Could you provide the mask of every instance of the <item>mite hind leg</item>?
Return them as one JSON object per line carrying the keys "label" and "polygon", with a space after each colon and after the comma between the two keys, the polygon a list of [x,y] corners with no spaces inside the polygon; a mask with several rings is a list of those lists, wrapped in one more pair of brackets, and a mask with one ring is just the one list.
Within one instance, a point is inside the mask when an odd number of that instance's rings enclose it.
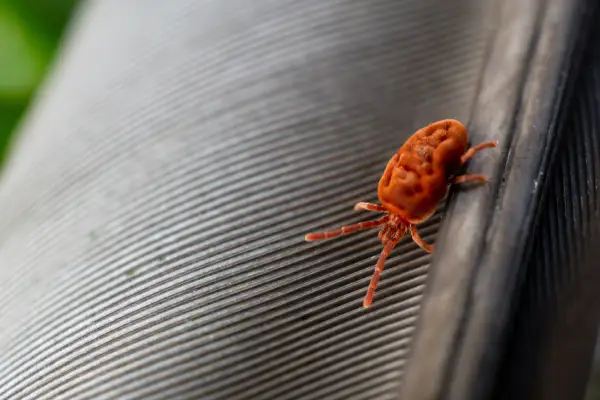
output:
{"label": "mite hind leg", "polygon": [[[488,141],[480,144],[469,148],[461,158],[461,164],[465,165],[464,164],[470,159],[478,152],[486,148],[492,148],[497,146],[497,141]],[[458,176],[454,179],[454,183],[458,184],[466,182],[471,182],[475,181],[484,183],[488,181],[488,179],[485,175],[477,174],[468,174],[466,175]]]}
{"label": "mite hind leg", "polygon": [[496,141],[488,141],[490,142],[485,142],[475,146],[473,146],[466,151],[462,156],[461,159],[461,164],[464,164],[470,159],[478,152],[486,148],[492,148],[497,146],[498,142]]}
{"label": "mite hind leg", "polygon": [[466,182],[470,182],[475,181],[484,183],[488,181],[488,180],[487,176],[483,175],[475,174],[467,174],[469,175],[465,175],[457,176],[454,180],[454,184],[458,184]]}

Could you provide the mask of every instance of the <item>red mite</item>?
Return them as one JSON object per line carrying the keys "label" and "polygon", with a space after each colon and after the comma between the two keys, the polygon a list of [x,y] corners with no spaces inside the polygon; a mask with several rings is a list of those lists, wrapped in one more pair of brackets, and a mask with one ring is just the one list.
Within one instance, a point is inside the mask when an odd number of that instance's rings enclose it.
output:
{"label": "red mite", "polygon": [[487,142],[468,148],[468,136],[466,127],[459,121],[449,119],[435,122],[419,130],[412,135],[389,161],[378,185],[378,195],[381,205],[360,202],[355,205],[354,210],[365,210],[386,213],[380,218],[342,227],[333,231],[306,234],[305,240],[310,241],[333,238],[358,231],[381,227],[378,237],[384,247],[380,255],[362,305],[366,308],[371,306],[374,294],[387,258],[404,234],[409,230],[413,240],[422,248],[431,254],[433,247],[425,242],[417,232],[416,225],[426,221],[435,211],[438,203],[445,197],[450,184],[473,181],[487,182],[487,177],[483,175],[455,175],[462,166],[479,151],[485,148],[496,147],[497,142]]}

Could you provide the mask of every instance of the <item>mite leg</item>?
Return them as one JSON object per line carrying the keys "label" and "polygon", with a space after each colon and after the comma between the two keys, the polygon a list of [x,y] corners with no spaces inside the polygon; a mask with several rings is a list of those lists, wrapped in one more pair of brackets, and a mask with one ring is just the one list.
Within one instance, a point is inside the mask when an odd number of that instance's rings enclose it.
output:
{"label": "mite leg", "polygon": [[354,207],[354,211],[363,210],[378,212],[387,212],[388,210],[383,206],[371,203],[363,202],[358,202]]}
{"label": "mite leg", "polygon": [[324,232],[316,233],[310,233],[305,236],[305,241],[311,241],[334,238],[343,235],[349,234],[360,230],[364,230],[371,229],[384,224],[388,222],[389,216],[387,215],[383,217],[376,220],[365,221],[355,224],[342,227],[336,230]]}
{"label": "mite leg", "polygon": [[488,178],[484,175],[478,175],[474,174],[472,175],[462,175],[455,178],[454,183],[456,184],[473,181],[483,182],[487,182]]}
{"label": "mite leg", "polygon": [[410,225],[410,230],[413,241],[418,245],[424,250],[429,253],[432,253],[434,249],[434,246],[427,244],[420,236],[415,225]]}
{"label": "mite leg", "polygon": [[470,159],[478,152],[486,148],[490,148],[498,146],[496,141],[491,141],[489,142],[485,142],[470,148],[465,152],[461,158],[461,163],[464,164]]}
{"label": "mite leg", "polygon": [[388,225],[384,225],[380,230],[378,234],[378,238],[384,246],[386,243],[389,239],[390,231],[390,226]]}
{"label": "mite leg", "polygon": [[396,233],[394,237],[386,242],[384,247],[381,253],[377,263],[368,288],[365,296],[363,302],[363,307],[368,308],[371,306],[376,288],[380,279],[380,275],[383,271],[385,262],[393,249],[402,237],[406,230],[407,229],[399,229]]}

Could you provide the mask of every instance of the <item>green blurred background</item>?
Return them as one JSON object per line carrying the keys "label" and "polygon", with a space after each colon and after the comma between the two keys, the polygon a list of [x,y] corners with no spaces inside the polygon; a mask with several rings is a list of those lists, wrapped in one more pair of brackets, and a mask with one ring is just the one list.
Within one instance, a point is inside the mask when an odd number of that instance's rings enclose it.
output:
{"label": "green blurred background", "polygon": [[14,134],[20,120],[38,86],[46,74],[56,52],[60,39],[79,0],[0,0],[0,170],[4,163],[9,143]]}

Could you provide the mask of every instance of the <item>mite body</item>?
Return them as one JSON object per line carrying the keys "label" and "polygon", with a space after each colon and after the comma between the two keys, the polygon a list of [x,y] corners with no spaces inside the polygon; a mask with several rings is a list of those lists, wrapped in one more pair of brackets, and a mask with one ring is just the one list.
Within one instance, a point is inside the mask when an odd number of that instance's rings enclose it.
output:
{"label": "mite body", "polygon": [[434,248],[422,239],[416,229],[416,225],[426,221],[435,211],[438,203],[445,197],[450,184],[472,181],[487,182],[485,175],[469,175],[455,176],[461,167],[481,149],[497,146],[497,142],[486,142],[469,148],[466,127],[458,121],[449,119],[433,123],[419,130],[412,135],[389,161],[378,184],[378,195],[381,205],[361,202],[355,205],[355,210],[365,210],[384,213],[381,218],[343,227],[332,231],[309,234],[304,238],[308,241],[332,238],[362,230],[380,227],[379,238],[384,247],[377,263],[363,303],[363,307],[370,307],[386,259],[405,233],[409,231],[414,241],[427,252],[432,252]]}

